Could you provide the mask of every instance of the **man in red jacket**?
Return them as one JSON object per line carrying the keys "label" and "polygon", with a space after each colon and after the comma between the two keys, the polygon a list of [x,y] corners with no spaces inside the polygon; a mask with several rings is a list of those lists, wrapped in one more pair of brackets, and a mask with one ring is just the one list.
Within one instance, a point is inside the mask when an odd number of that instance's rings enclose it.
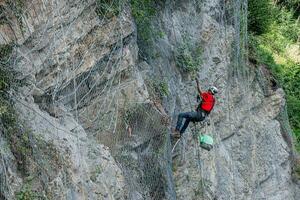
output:
{"label": "man in red jacket", "polygon": [[[180,138],[183,133],[184,133],[190,122],[199,122],[204,120],[206,116],[210,113],[213,108],[215,104],[215,99],[214,95],[218,92],[217,88],[213,86],[209,88],[207,92],[202,92],[200,89],[199,82],[197,78],[196,80],[198,93],[197,100],[201,99],[201,101],[198,106],[197,105],[196,111],[190,112],[180,113],[178,116],[177,127],[176,125],[174,137],[179,138]],[[183,118],[185,118],[185,122],[183,126],[182,125]]]}

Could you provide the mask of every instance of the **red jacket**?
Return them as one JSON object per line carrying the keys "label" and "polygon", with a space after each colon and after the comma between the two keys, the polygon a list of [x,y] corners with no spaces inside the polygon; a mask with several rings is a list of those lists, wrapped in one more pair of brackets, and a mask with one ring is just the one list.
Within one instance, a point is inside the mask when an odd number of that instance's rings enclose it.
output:
{"label": "red jacket", "polygon": [[201,109],[207,112],[208,113],[210,113],[213,108],[215,103],[215,99],[213,95],[209,92],[204,92],[200,94],[200,96],[202,100],[200,104]]}

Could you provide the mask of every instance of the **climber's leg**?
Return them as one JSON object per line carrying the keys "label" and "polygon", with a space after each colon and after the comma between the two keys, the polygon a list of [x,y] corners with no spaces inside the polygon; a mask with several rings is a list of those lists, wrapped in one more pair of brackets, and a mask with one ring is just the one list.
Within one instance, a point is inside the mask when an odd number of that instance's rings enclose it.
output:
{"label": "climber's leg", "polygon": [[185,131],[188,126],[190,121],[192,121],[188,118],[187,117],[183,126],[180,131],[180,135],[182,135]]}
{"label": "climber's leg", "polygon": [[189,116],[189,112],[185,112],[187,113],[180,113],[178,116],[177,124],[176,127],[176,131],[180,131],[182,124],[183,118],[188,118]]}
{"label": "climber's leg", "polygon": [[[180,130],[180,134],[182,135],[185,131],[188,126],[190,121],[197,121],[199,117],[198,112],[187,112],[185,113],[180,113],[178,116],[178,122],[176,128],[178,130]],[[183,126],[182,127],[181,126],[182,122],[183,118],[185,118],[185,122]],[[181,129],[179,128],[181,127]]]}

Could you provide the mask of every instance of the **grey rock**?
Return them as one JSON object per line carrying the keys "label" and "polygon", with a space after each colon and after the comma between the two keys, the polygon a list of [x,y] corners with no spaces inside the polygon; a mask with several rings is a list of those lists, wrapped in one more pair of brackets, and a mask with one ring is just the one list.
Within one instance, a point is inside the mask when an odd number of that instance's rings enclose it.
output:
{"label": "grey rock", "polygon": [[[285,99],[283,90],[272,85],[270,74],[263,66],[258,70],[247,64],[238,50],[242,45],[236,23],[240,21],[234,6],[247,1],[168,1],[157,7],[156,15],[151,20],[151,25],[165,34],[159,38],[154,30],[150,37],[151,45],[146,45],[137,40],[137,25],[132,16],[130,5],[126,0],[118,16],[97,16],[95,0],[81,1],[63,0],[59,2],[37,0],[25,2],[22,22],[26,25],[23,33],[16,19],[12,18],[12,28],[5,24],[0,27],[0,44],[16,42],[11,68],[18,72],[15,78],[27,83],[10,90],[20,127],[30,131],[29,146],[35,151],[27,158],[31,161],[25,164],[27,176],[19,172],[17,158],[4,133],[5,129],[0,125],[0,164],[1,184],[0,197],[15,199],[17,194],[28,182],[28,177],[34,176],[30,187],[50,199],[187,199],[242,199],[299,199],[300,194],[299,185],[292,174],[294,152],[291,143],[291,135],[285,133],[284,128],[289,129],[288,123],[284,117]],[[173,141],[169,130],[175,125],[178,112],[189,111],[194,108],[196,92],[194,75],[200,79],[202,89],[206,90],[210,85],[216,85],[219,89],[216,106],[209,118],[210,126],[191,124],[177,147],[173,159],[171,153]],[[196,55],[201,61],[195,73],[185,73],[178,65],[175,54],[180,46],[201,47]],[[200,132],[212,135],[215,141],[214,147],[209,153],[198,146],[197,136]]]}

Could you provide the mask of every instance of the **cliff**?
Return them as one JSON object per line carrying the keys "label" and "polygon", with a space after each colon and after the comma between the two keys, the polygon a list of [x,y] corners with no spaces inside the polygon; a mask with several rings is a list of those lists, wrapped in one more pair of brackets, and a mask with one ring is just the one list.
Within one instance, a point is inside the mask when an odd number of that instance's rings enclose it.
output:
{"label": "cliff", "polygon": [[[0,44],[12,47],[11,52],[4,67],[11,79],[10,88],[3,90],[7,109],[1,113],[0,133],[0,187],[0,199],[225,199],[300,199],[299,184],[293,172],[295,154],[286,114],[284,93],[271,76],[265,66],[257,66],[247,60],[247,0],[228,1],[214,0],[205,1],[181,0],[104,1],[98,0],[74,1],[22,0],[15,1],[7,0],[1,2]],[[172,155],[171,127],[175,126],[178,113],[190,111],[196,104],[195,76],[199,78],[202,89],[206,90],[212,84],[219,88],[216,106],[209,118],[210,127],[200,123],[195,127],[192,123]],[[196,136],[199,132],[212,135],[215,141],[214,148],[209,152],[199,147]],[[7,121],[7,110],[13,117]]]}

